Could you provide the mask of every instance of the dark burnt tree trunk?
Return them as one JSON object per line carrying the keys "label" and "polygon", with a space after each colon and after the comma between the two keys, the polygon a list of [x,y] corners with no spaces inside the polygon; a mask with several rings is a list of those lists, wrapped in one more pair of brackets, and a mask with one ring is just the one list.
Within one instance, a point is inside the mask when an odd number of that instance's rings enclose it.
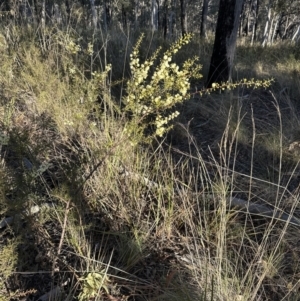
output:
{"label": "dark burnt tree trunk", "polygon": [[181,11],[180,15],[181,23],[182,36],[185,36],[187,33],[187,23],[186,6],[186,0],[180,0],[180,7]]}
{"label": "dark burnt tree trunk", "polygon": [[167,37],[168,25],[168,19],[167,21],[168,15],[168,4],[166,0],[164,4],[163,15],[163,22],[162,20],[163,32],[164,39],[165,41]]}
{"label": "dark burnt tree trunk", "polygon": [[122,21],[123,29],[125,29],[126,31],[127,25],[127,14],[126,9],[123,3],[122,5]]}
{"label": "dark burnt tree trunk", "polygon": [[210,87],[214,83],[226,82],[231,80],[231,73],[232,67],[236,44],[237,33],[238,29],[241,10],[242,8],[243,0],[220,0],[218,17],[215,38],[213,52],[211,59],[210,67],[208,76],[207,87]]}
{"label": "dark burnt tree trunk", "polygon": [[0,9],[5,12],[11,11],[10,10],[10,1],[8,0],[3,0],[0,6]]}
{"label": "dark burnt tree trunk", "polygon": [[157,6],[157,18],[158,28],[161,32],[163,28],[162,25],[162,15],[161,8],[159,0],[156,0]]}
{"label": "dark burnt tree trunk", "polygon": [[104,0],[103,3],[103,16],[104,30],[107,31],[111,24],[112,18],[112,10],[110,0]]}
{"label": "dark burnt tree trunk", "polygon": [[70,4],[69,0],[66,0],[65,2],[67,18],[67,22],[65,22],[69,25],[70,18],[71,12]]}
{"label": "dark burnt tree trunk", "polygon": [[208,9],[209,0],[203,0],[202,12],[201,19],[200,38],[206,38],[207,34],[206,31],[207,27],[207,23]]}

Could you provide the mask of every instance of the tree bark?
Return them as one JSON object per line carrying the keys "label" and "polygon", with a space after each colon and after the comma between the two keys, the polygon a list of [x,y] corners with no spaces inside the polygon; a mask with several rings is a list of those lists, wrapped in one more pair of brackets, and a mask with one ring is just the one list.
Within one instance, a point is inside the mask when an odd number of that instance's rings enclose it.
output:
{"label": "tree bark", "polygon": [[236,44],[237,33],[238,29],[241,10],[242,8],[243,0],[220,0],[218,17],[215,38],[213,52],[211,59],[210,67],[208,76],[207,87],[211,87],[213,83],[217,83],[230,81],[231,79],[232,66],[235,52]]}
{"label": "tree bark", "polygon": [[163,18],[162,22],[163,32],[164,39],[165,41],[167,37],[168,27],[168,4],[166,0],[164,4],[163,14]]}
{"label": "tree bark", "polygon": [[168,38],[171,40],[174,34],[175,27],[176,21],[176,0],[171,0],[171,7],[169,11],[168,24],[169,22],[168,29]]}
{"label": "tree bark", "polygon": [[257,39],[257,33],[258,21],[258,17],[260,2],[260,0],[258,0],[256,1],[255,16],[255,20],[252,36],[251,45],[253,45],[254,41],[258,40]]}
{"label": "tree bark", "polygon": [[209,0],[203,0],[202,12],[201,19],[200,37],[202,38],[206,38],[207,36],[207,24],[208,8]]}
{"label": "tree bark", "polygon": [[245,2],[243,1],[242,7],[241,10],[241,14],[239,22],[238,34],[240,38],[243,34],[244,27],[244,23],[246,16],[245,7],[244,7]]}
{"label": "tree bark", "polygon": [[181,16],[180,14],[181,24],[182,36],[185,36],[187,33],[187,23],[186,8],[186,4],[185,0],[180,0]]}
{"label": "tree bark", "polygon": [[271,5],[271,0],[269,0],[269,3],[267,9],[267,18],[265,26],[263,38],[262,44],[263,48],[268,42],[269,33],[269,29],[270,25],[272,12]]}
{"label": "tree bark", "polygon": [[97,23],[98,23],[96,10],[95,6],[95,2],[94,0],[90,0],[90,3],[92,15],[92,23],[94,28],[97,28]]}
{"label": "tree bark", "polygon": [[152,29],[153,31],[157,31],[158,29],[158,5],[156,0],[152,0],[151,15],[151,23]]}
{"label": "tree bark", "polygon": [[245,34],[245,36],[248,36],[250,31],[250,25],[251,21],[250,23],[252,13],[253,1],[254,0],[251,0],[249,4],[248,9],[245,13],[246,13],[245,16],[245,24],[243,30],[243,34]]}
{"label": "tree bark", "polygon": [[46,16],[46,5],[45,1],[47,0],[43,0],[42,2],[41,13],[41,26],[42,30],[45,30]]}
{"label": "tree bark", "polygon": [[139,5],[139,0],[135,0],[134,3],[134,27],[136,31],[137,29],[139,24],[138,21]]}
{"label": "tree bark", "polygon": [[293,35],[292,40],[293,41],[298,41],[299,37],[300,30],[300,26],[299,24],[296,30]]}
{"label": "tree bark", "polygon": [[0,7],[1,7],[1,10],[5,12],[6,12],[10,11],[11,7],[10,9],[10,1],[8,0],[4,0]]}
{"label": "tree bark", "polygon": [[112,18],[111,9],[111,5],[109,0],[104,0],[103,3],[103,16],[104,30],[107,31],[109,26],[110,26]]}
{"label": "tree bark", "polygon": [[127,14],[126,10],[124,6],[124,4],[122,4],[122,9],[121,7],[122,11],[122,23],[123,29],[126,29],[127,27]]}
{"label": "tree bark", "polygon": [[278,14],[275,18],[275,23],[271,33],[271,37],[270,41],[271,45],[273,44],[275,39],[276,39],[277,34],[280,20],[280,16]]}
{"label": "tree bark", "polygon": [[69,0],[67,0],[65,1],[66,13],[66,24],[69,24],[71,12],[70,4]]}
{"label": "tree bark", "polygon": [[104,0],[103,3],[103,21],[104,31],[106,32],[108,28],[107,14],[106,5],[106,1]]}

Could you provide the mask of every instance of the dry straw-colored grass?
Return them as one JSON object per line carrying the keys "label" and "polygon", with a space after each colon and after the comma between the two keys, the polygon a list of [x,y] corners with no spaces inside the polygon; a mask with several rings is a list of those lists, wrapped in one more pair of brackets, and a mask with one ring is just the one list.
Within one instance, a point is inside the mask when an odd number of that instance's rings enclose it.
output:
{"label": "dry straw-colored grass", "polygon": [[[114,108],[121,102],[110,93],[109,79],[115,77],[106,73],[104,82],[93,82],[88,70],[106,71],[97,61],[103,58],[103,49],[95,44],[93,65],[84,52],[89,40],[84,41],[81,52],[71,53],[62,42],[70,39],[70,33],[51,32],[49,45],[34,43],[35,36],[30,33],[31,41],[25,43],[22,37],[17,53],[7,37],[7,45],[0,50],[0,62],[6,62],[1,73],[0,130],[1,161],[0,170],[0,218],[14,215],[14,223],[1,229],[1,273],[0,292],[2,300],[11,300],[19,296],[39,297],[54,288],[57,294],[55,300],[94,298],[98,300],[298,300],[299,261],[298,228],[276,217],[276,210],[282,210],[296,217],[299,212],[298,166],[299,156],[290,146],[299,136],[299,121],[298,110],[293,98],[298,89],[292,70],[284,62],[290,57],[281,57],[280,47],[263,49],[266,53],[254,62],[256,48],[239,48],[237,59],[237,75],[241,78],[250,71],[257,76],[274,76],[277,81],[270,90],[241,88],[234,92],[193,97],[180,106],[181,114],[174,129],[164,138],[155,141],[150,145],[131,143],[123,130],[129,116]],[[273,208],[274,218],[248,213],[239,208],[227,208],[230,196]],[[112,53],[112,74],[115,67],[126,66],[121,60],[129,57],[126,47],[121,53]],[[194,42],[193,52],[198,47],[204,61],[210,55],[208,46]],[[35,215],[27,214],[25,210],[37,204],[42,209]],[[112,42],[120,47],[135,43],[125,39]],[[285,65],[274,74],[272,66]],[[289,83],[282,80],[289,77],[295,80]],[[264,75],[256,68],[261,63]],[[189,50],[184,50],[183,58],[189,55]],[[9,59],[8,50],[14,53]],[[115,89],[119,96],[121,87]],[[21,36],[27,32],[17,32]]]}

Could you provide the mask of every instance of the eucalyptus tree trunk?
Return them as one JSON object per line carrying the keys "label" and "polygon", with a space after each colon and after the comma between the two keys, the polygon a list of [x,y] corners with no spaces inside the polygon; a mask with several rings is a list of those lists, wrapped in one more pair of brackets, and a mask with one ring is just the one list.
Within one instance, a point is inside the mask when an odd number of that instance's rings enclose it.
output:
{"label": "eucalyptus tree trunk", "polygon": [[251,16],[253,13],[252,9],[253,5],[253,1],[255,0],[251,0],[249,3],[249,7],[247,11],[245,13],[245,22],[243,30],[243,33],[246,35],[244,36],[248,36],[250,31],[250,24]]}
{"label": "eucalyptus tree trunk", "polygon": [[169,22],[168,29],[169,29],[168,32],[168,37],[170,40],[173,36],[174,26],[175,13],[174,11],[170,11],[168,17],[168,24]]}
{"label": "eucalyptus tree trunk", "polygon": [[163,8],[163,17],[162,22],[163,34],[165,40],[167,38],[168,26],[168,2],[169,1],[165,0]]}
{"label": "eucalyptus tree trunk", "polygon": [[268,31],[267,36],[267,45],[271,45],[272,34],[273,30],[273,26],[275,18],[276,17],[272,16],[272,10],[271,13],[271,17]]}
{"label": "eucalyptus tree trunk", "polygon": [[187,23],[186,6],[186,1],[184,0],[180,0],[180,5],[181,13],[180,18],[181,22],[181,26],[182,36],[185,36],[187,33]]}
{"label": "eucalyptus tree trunk", "polygon": [[158,29],[161,30],[163,29],[162,20],[163,15],[162,10],[162,6],[160,2],[161,2],[160,0],[156,0],[157,6],[157,17]]}
{"label": "eucalyptus tree trunk", "polygon": [[92,15],[92,23],[94,28],[97,28],[98,21],[97,18],[97,14],[95,6],[95,2],[94,0],[90,0],[91,11]]}
{"label": "eucalyptus tree trunk", "polygon": [[106,1],[104,0],[103,3],[103,23],[104,31],[107,31],[108,25],[107,26],[107,21],[106,6]]}
{"label": "eucalyptus tree trunk", "polygon": [[70,4],[69,0],[65,0],[65,8],[66,12],[65,10],[66,16],[65,14],[66,20],[65,19],[67,25],[68,24],[69,24],[71,12]]}
{"label": "eucalyptus tree trunk", "polygon": [[41,15],[41,27],[44,31],[45,30],[46,16],[46,8],[45,1],[47,0],[42,0]]}
{"label": "eucalyptus tree trunk", "polygon": [[292,41],[298,41],[299,40],[300,32],[300,25],[298,25],[298,26],[292,37]]}
{"label": "eucalyptus tree trunk", "polygon": [[127,27],[127,14],[126,10],[124,6],[124,4],[121,5],[122,22],[123,29],[126,29]]}
{"label": "eucalyptus tree trunk", "polygon": [[285,39],[287,39],[288,35],[288,33],[292,25],[292,22],[290,17],[287,17],[286,20],[284,28],[284,31],[282,37],[283,41]]}
{"label": "eucalyptus tree trunk", "polygon": [[210,68],[209,70],[207,86],[211,87],[213,83],[227,82],[232,80],[231,79],[232,68],[236,45],[237,33],[238,29],[241,10],[242,8],[243,0],[220,0],[216,31],[213,52],[211,59]]}
{"label": "eucalyptus tree trunk", "polygon": [[239,37],[242,36],[243,32],[244,27],[243,29],[245,19],[246,17],[245,9],[244,5],[245,3],[243,0],[243,4],[241,10],[241,14],[240,18],[239,23],[238,33]]}
{"label": "eucalyptus tree trunk", "polygon": [[279,25],[280,17],[279,15],[276,15],[276,17],[274,17],[275,21],[274,26],[271,31],[270,34],[270,42],[271,46],[273,44],[275,39],[276,39],[277,34]]}
{"label": "eucalyptus tree trunk", "polygon": [[258,17],[260,2],[260,0],[258,0],[256,1],[255,16],[255,21],[253,30],[252,34],[251,45],[253,45],[254,41],[258,40],[257,39],[257,33],[258,21]]}
{"label": "eucalyptus tree trunk", "polygon": [[10,11],[11,7],[10,5],[10,1],[8,0],[3,0],[1,5],[0,6],[1,10],[5,12],[6,12]]}
{"label": "eucalyptus tree trunk", "polygon": [[19,4],[20,6],[19,8],[20,14],[21,19],[22,17],[22,21],[26,23],[27,19],[27,4],[26,0],[24,0],[26,1],[22,0],[20,4]]}
{"label": "eucalyptus tree trunk", "polygon": [[138,23],[139,4],[139,0],[135,0],[134,3],[134,14],[135,12],[134,19],[135,17],[134,21],[134,25],[135,29],[137,29],[139,24]]}
{"label": "eucalyptus tree trunk", "polygon": [[152,31],[157,31],[158,29],[158,5],[156,0],[152,0],[151,13],[151,21]]}
{"label": "eucalyptus tree trunk", "polygon": [[168,37],[171,39],[174,35],[175,28],[176,22],[176,5],[177,0],[171,0],[171,9],[169,10],[168,23],[169,21],[168,30],[169,28]]}
{"label": "eucalyptus tree trunk", "polygon": [[50,13],[51,23],[54,24],[61,24],[62,20],[61,6],[60,8],[59,4],[55,3],[52,2],[50,9]]}
{"label": "eucalyptus tree trunk", "polygon": [[209,0],[203,0],[202,12],[201,16],[201,20],[200,37],[202,38],[206,38],[207,36],[207,24],[208,8]]}
{"label": "eucalyptus tree trunk", "polygon": [[269,0],[269,3],[267,8],[266,6],[267,12],[267,18],[265,26],[263,38],[262,44],[263,48],[268,43],[269,35],[269,29],[271,21],[271,16],[272,12],[271,3],[272,0]]}

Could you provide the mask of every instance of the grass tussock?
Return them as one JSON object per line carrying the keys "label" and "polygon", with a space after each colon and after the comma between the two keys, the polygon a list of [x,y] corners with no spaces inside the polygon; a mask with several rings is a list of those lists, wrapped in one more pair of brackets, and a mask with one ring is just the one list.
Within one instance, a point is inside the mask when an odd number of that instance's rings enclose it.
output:
{"label": "grass tussock", "polygon": [[[237,75],[252,74],[258,77],[275,77],[276,81],[268,90],[262,88],[254,89],[241,86],[234,91],[201,95],[194,92],[201,87],[200,75],[193,81],[189,74],[195,61],[184,62],[199,52],[205,67],[212,45],[193,41],[192,53],[183,45],[163,51],[162,58],[148,45],[139,42],[139,54],[130,54],[138,37],[118,33],[110,40],[96,40],[92,33],[80,38],[75,32],[54,30],[45,33],[12,27],[0,34],[0,58],[2,69],[0,76],[0,236],[0,300],[37,299],[47,293],[46,298],[55,300],[297,300],[299,275],[298,215],[300,210],[298,181],[299,167],[299,111],[294,100],[298,88],[294,74],[299,62],[290,45],[289,52],[280,50],[282,45],[261,50],[266,53],[258,58],[255,47],[238,49]],[[152,101],[151,94],[164,96],[164,100]],[[143,63],[149,67],[149,74],[139,67]],[[115,82],[119,75],[128,79]],[[133,106],[134,100],[138,100],[139,106]],[[271,66],[277,66],[275,75]]]}

